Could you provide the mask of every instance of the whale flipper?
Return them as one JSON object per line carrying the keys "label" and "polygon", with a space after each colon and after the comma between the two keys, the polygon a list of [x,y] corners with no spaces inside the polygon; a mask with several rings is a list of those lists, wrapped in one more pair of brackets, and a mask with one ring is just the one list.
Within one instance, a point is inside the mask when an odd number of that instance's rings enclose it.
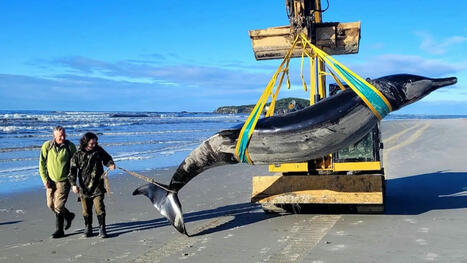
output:
{"label": "whale flipper", "polygon": [[146,184],[136,189],[133,193],[133,195],[144,195],[149,198],[154,206],[179,232],[183,234],[188,235],[185,228],[183,214],[181,209],[181,205],[176,192],[170,192],[156,185],[152,184]]}

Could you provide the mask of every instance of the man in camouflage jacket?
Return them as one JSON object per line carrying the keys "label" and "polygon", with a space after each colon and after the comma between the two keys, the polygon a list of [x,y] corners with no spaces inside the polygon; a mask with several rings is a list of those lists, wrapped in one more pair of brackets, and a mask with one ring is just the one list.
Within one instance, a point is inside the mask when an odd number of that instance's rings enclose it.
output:
{"label": "man in camouflage jacket", "polygon": [[[103,174],[104,174],[103,164],[113,170],[115,166],[111,156],[101,147],[97,143],[97,136],[93,133],[88,132],[80,139],[80,149],[72,156],[70,167],[70,172],[68,176],[73,192],[79,194],[83,211],[83,215],[85,223],[85,236],[88,237],[92,236],[92,208],[94,205],[99,223],[99,236],[103,238],[107,237],[105,221],[106,212],[104,202],[104,195],[106,191],[104,184]],[[79,188],[76,183],[76,178],[79,182]]]}

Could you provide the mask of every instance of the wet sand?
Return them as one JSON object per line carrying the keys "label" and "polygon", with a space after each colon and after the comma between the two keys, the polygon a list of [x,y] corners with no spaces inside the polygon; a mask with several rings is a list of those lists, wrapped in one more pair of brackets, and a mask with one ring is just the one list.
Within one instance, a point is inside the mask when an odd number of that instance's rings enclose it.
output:
{"label": "wet sand", "polygon": [[[54,230],[54,215],[46,209],[44,189],[25,193],[0,196],[0,262],[433,262],[467,262],[466,248],[467,236],[467,119],[446,120],[419,120],[385,121],[382,125],[384,148],[384,164],[387,182],[386,213],[381,215],[349,214],[304,214],[280,216],[264,213],[258,205],[250,203],[252,175],[268,175],[267,166],[234,165],[214,168],[200,175],[187,185],[179,194],[183,207],[187,229],[191,237],[182,236],[158,214],[148,199],[142,196],[131,196],[132,190],[146,182],[134,177],[113,172],[110,178],[112,194],[105,198],[109,238],[81,238],[84,223],[76,196],[71,192],[67,207],[78,215],[65,238],[55,240],[49,237]],[[144,174],[166,184],[173,172],[173,168],[163,171],[149,171]],[[97,235],[97,220],[94,216],[94,229]]]}

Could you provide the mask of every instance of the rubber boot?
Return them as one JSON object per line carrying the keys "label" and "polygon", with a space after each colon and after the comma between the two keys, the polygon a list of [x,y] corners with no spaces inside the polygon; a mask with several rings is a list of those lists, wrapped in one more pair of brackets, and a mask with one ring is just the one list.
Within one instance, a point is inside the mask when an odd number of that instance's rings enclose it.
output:
{"label": "rubber boot", "polygon": [[64,223],[64,217],[62,213],[56,213],[56,231],[52,234],[52,238],[59,238],[64,237],[64,229],[63,231]]}
{"label": "rubber boot", "polygon": [[84,233],[83,237],[92,237],[92,215],[88,216],[83,216],[85,224]]}
{"label": "rubber boot", "polygon": [[75,214],[66,210],[66,212],[64,216],[65,221],[65,225],[64,229],[67,230],[71,227],[72,220],[75,218]]}
{"label": "rubber boot", "polygon": [[103,214],[97,216],[99,223],[99,237],[103,238],[107,238],[109,236],[107,236],[105,220],[105,215]]}

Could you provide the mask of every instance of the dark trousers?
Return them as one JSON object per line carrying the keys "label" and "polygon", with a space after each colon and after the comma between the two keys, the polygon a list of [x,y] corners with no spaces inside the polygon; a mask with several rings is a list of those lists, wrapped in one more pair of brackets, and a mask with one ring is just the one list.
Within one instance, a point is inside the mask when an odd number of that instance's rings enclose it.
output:
{"label": "dark trousers", "polygon": [[93,204],[96,212],[96,215],[100,216],[101,215],[105,215],[104,195],[98,195],[100,196],[91,197],[87,197],[81,196],[81,203],[84,217],[92,216],[92,212]]}

